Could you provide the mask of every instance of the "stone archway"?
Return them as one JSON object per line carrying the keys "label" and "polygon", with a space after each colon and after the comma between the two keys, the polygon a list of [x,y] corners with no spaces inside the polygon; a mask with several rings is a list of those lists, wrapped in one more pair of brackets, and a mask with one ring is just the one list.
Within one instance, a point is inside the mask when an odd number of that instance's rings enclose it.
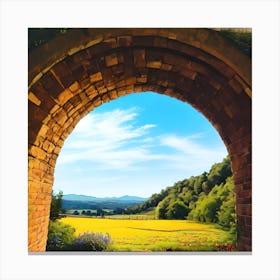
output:
{"label": "stone archway", "polygon": [[113,29],[72,29],[65,35],[59,36],[29,53],[28,134],[28,247],[30,252],[45,251],[54,171],[56,160],[65,140],[82,117],[101,104],[133,92],[152,91],[171,96],[190,104],[199,111],[214,125],[224,142],[230,155],[235,184],[238,227],[238,250],[251,252],[251,61],[217,32],[209,29],[159,29],[117,28]]}

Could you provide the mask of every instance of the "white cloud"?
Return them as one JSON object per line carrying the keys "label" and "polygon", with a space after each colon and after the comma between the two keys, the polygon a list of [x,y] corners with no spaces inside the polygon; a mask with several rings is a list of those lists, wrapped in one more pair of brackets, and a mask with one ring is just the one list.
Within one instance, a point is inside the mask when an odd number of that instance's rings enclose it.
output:
{"label": "white cloud", "polygon": [[155,133],[156,125],[151,123],[140,123],[139,109],[134,107],[128,110],[116,110],[104,113],[93,112],[82,119],[68,138],[58,157],[55,173],[55,189],[65,188],[67,193],[81,193],[98,196],[129,194],[147,196],[179,180],[187,178],[193,175],[198,175],[209,169],[214,162],[219,162],[227,153],[222,141],[216,146],[209,146],[205,135],[201,133],[181,136],[174,134],[163,134],[159,135]]}
{"label": "white cloud", "polygon": [[70,163],[84,160],[98,163],[100,168],[127,168],[132,166],[137,163],[147,160],[157,159],[158,156],[150,154],[146,143],[151,141],[150,137],[146,137],[151,129],[156,126],[153,124],[138,125],[136,121],[138,115],[137,108],[132,108],[128,110],[115,110],[110,112],[90,114],[80,121],[73,132],[67,140],[59,158],[59,163]]}
{"label": "white cloud", "polygon": [[136,108],[132,108],[128,110],[119,110],[119,109],[104,113],[99,113],[89,114],[78,123],[73,133],[73,137],[79,139],[86,139],[87,142],[91,137],[93,141],[96,139],[100,140],[103,139],[109,139],[113,142],[117,142],[123,140],[127,140],[143,136],[148,130],[156,125],[150,124],[146,124],[142,126],[135,126],[135,120],[138,115]]}
{"label": "white cloud", "polygon": [[81,120],[67,140],[64,147],[61,152],[58,160],[59,164],[73,163],[80,164],[84,161],[94,164],[97,169],[101,170],[124,169],[131,170],[146,167],[144,166],[154,162],[156,168],[170,170],[180,169],[185,170],[200,170],[203,168],[207,169],[213,162],[221,160],[226,154],[224,146],[214,147],[210,147],[198,143],[203,136],[202,134],[195,134],[184,137],[180,137],[176,135],[158,135],[153,138],[153,128],[157,126],[154,124],[147,124],[139,125],[138,121],[138,110],[136,107],[126,110],[122,110],[118,109],[110,112],[90,114]]}
{"label": "white cloud", "polygon": [[190,136],[186,137],[179,137],[175,135],[170,135],[168,136],[163,136],[161,139],[161,144],[168,147],[172,148],[188,156],[196,156],[200,157],[202,156],[206,157],[225,149],[222,147],[208,147],[204,146],[193,140],[199,137],[195,136],[197,137]]}
{"label": "white cloud", "polygon": [[[172,149],[173,156],[170,157],[170,164],[174,169],[178,169],[193,170],[194,173],[201,172],[200,170],[207,171],[210,166],[215,162],[219,161],[228,154],[224,145],[214,146],[213,147],[204,145],[198,142],[199,138],[202,138],[202,134],[197,134],[185,137],[181,137],[174,135],[165,135],[160,138],[161,145]],[[197,172],[194,171],[197,170]]]}

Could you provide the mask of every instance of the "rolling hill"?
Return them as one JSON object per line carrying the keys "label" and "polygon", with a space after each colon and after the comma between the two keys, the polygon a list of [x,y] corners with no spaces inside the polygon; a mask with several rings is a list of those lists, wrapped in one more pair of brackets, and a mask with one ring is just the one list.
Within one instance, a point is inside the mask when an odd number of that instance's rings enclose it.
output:
{"label": "rolling hill", "polygon": [[167,187],[159,192],[154,194],[147,200],[139,204],[126,209],[125,214],[137,214],[144,213],[148,211],[153,211],[156,219],[185,219],[203,222],[220,224],[223,228],[235,230],[236,221],[234,185],[229,156],[227,156],[222,162],[213,164],[209,171],[210,172],[204,172],[198,176],[193,176],[187,179],[177,182],[172,186]]}

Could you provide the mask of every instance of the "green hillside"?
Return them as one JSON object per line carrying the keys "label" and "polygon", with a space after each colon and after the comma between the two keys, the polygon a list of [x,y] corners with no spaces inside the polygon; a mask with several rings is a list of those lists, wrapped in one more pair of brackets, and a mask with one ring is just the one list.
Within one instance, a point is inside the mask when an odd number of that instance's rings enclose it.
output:
{"label": "green hillside", "polygon": [[130,208],[126,209],[126,214],[136,214],[154,210],[156,219],[184,219],[210,223],[215,223],[219,224],[225,229],[235,231],[236,219],[235,211],[234,184],[228,155],[221,163],[215,163],[211,168],[209,172],[205,172],[199,176],[193,176],[188,179],[176,182],[173,186],[167,187],[157,194],[153,194],[149,200]]}

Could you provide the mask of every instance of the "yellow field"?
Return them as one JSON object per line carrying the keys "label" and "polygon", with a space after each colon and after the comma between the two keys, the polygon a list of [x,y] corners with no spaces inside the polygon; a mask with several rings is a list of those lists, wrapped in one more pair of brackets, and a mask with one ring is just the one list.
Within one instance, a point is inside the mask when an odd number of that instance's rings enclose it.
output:
{"label": "yellow field", "polygon": [[234,244],[233,237],[227,232],[217,228],[215,225],[204,224],[191,221],[181,220],[126,220],[87,218],[67,217],[60,220],[62,222],[70,225],[76,229],[75,235],[78,235],[85,232],[106,233],[110,233],[113,243],[109,251],[149,251],[164,251],[168,250],[177,251],[213,251],[216,244]]}

